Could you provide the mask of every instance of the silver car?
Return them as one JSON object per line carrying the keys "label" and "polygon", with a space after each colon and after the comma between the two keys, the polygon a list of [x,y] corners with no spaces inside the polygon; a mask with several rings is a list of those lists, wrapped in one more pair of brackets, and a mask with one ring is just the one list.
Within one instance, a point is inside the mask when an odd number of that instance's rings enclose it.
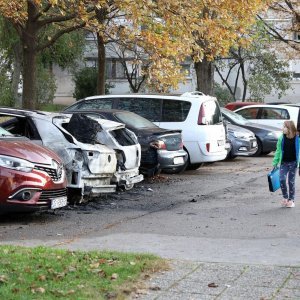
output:
{"label": "silver car", "polygon": [[233,159],[234,158],[238,156],[250,156],[255,154],[257,150],[258,145],[254,133],[247,129],[228,123],[227,124],[227,132],[228,138],[231,144],[231,149],[227,156],[227,158]]}

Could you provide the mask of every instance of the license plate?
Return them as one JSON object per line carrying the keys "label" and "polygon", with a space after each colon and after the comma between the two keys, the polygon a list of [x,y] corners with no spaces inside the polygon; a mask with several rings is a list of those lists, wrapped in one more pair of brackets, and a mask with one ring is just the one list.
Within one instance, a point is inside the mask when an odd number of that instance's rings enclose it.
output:
{"label": "license plate", "polygon": [[53,199],[52,198],[51,205],[51,209],[54,209],[66,206],[67,204],[67,198],[65,195],[64,197],[60,197]]}
{"label": "license plate", "polygon": [[257,141],[253,141],[255,142],[252,142],[252,147],[256,147],[257,145]]}
{"label": "license plate", "polygon": [[174,163],[175,165],[179,164],[183,164],[184,162],[184,161],[183,157],[175,157],[174,159]]}
{"label": "license plate", "polygon": [[219,140],[217,141],[218,145],[218,146],[222,146],[226,143],[225,142],[224,140]]}

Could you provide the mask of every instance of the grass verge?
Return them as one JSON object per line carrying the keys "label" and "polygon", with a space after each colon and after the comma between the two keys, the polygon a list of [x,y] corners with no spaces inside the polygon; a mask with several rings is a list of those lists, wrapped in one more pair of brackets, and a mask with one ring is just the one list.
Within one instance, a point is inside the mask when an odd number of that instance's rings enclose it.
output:
{"label": "grass verge", "polygon": [[42,111],[55,112],[59,112],[63,110],[63,109],[67,107],[66,105],[62,105],[58,104],[49,103],[47,104],[40,104],[38,108],[38,109]]}
{"label": "grass verge", "polygon": [[0,299],[78,299],[82,300],[87,299],[126,299],[128,295],[135,289],[138,282],[143,276],[147,277],[152,273],[161,270],[167,269],[167,263],[163,260],[153,255],[110,252],[89,252],[62,250],[43,247],[30,248],[14,246],[0,246]]}

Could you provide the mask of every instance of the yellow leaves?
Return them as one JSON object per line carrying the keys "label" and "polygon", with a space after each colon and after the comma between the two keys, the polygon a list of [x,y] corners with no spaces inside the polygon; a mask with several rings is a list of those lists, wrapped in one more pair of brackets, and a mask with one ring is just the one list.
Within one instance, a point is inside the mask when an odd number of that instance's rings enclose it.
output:
{"label": "yellow leaves", "polygon": [[44,294],[46,290],[44,290],[46,289],[42,287],[38,287],[36,288],[32,288],[31,291],[33,294],[40,293],[40,294]]}
{"label": "yellow leaves", "polygon": [[0,285],[4,283],[7,283],[8,281],[8,277],[5,275],[0,275]]}

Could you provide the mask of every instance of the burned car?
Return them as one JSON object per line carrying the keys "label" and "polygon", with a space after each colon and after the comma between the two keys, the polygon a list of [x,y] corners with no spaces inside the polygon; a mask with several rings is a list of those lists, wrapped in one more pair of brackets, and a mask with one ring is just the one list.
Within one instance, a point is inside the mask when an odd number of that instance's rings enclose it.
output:
{"label": "burned car", "polygon": [[44,147],[35,144],[23,137],[17,137],[0,127],[0,214],[11,212],[31,212],[52,209],[56,209],[67,205],[67,184],[64,167],[61,160],[56,153]]}
{"label": "burned car", "polygon": [[129,190],[137,183],[143,180],[143,175],[139,173],[139,169],[141,157],[141,147],[134,133],[127,129],[126,129],[124,124],[111,121],[105,120],[96,115],[73,114],[70,118],[69,114],[66,116],[53,118],[55,124],[62,130],[66,130],[74,136],[78,140],[84,143],[90,143],[95,144],[97,143],[104,144],[115,150],[117,160],[116,167],[116,171],[112,179],[112,182],[122,189]]}
{"label": "burned car", "polygon": [[112,192],[116,191],[116,184],[112,184],[112,179],[116,171],[117,161],[115,151],[106,145],[98,144],[88,144],[79,142],[68,132],[57,127],[54,123],[54,119],[68,119],[68,117],[63,115],[5,108],[0,108],[0,125],[11,133],[27,137],[34,143],[45,146],[51,149],[59,155],[63,162],[66,170],[66,175],[68,183],[68,198],[70,202],[79,202],[83,200],[84,195],[86,200],[90,197]]}
{"label": "burned car", "polygon": [[141,165],[140,169],[143,174],[150,176],[152,176],[158,173],[162,170],[168,173],[177,173],[184,170],[186,168],[188,161],[188,156],[186,152],[183,148],[181,130],[177,130],[163,129],[143,117],[132,112],[122,110],[110,109],[103,109],[99,110],[94,110],[72,111],[66,113],[81,114],[89,116],[99,117],[103,119],[124,123],[128,129],[133,131],[137,136],[142,148],[141,157]]}

